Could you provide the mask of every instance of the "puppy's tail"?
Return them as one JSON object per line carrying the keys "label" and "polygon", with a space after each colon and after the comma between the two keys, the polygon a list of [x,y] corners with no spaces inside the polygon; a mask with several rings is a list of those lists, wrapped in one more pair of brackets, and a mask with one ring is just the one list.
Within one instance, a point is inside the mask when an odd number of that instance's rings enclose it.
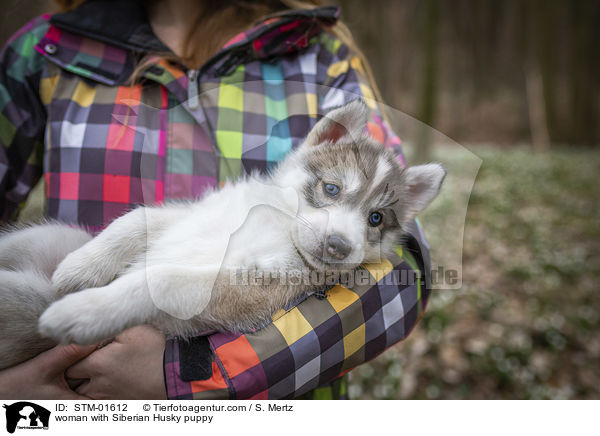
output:
{"label": "puppy's tail", "polygon": [[0,270],[0,326],[1,335],[0,342],[0,369],[12,366],[33,357],[55,345],[54,341],[41,337],[38,333],[38,319],[47,307],[55,300],[50,281],[43,273],[36,271],[18,271]]}
{"label": "puppy's tail", "polygon": [[91,235],[80,229],[70,227],[59,223],[52,222],[39,225],[11,228],[0,233],[0,333],[0,370],[26,360],[55,345],[54,341],[41,337],[38,333],[38,319],[48,306],[57,299],[51,285],[51,276],[57,266],[68,253],[78,248],[91,239]]}

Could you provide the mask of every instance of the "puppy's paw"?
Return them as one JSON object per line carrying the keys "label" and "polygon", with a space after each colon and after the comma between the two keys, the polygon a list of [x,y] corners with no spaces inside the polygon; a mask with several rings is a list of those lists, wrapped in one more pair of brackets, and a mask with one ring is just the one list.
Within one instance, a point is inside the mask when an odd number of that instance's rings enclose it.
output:
{"label": "puppy's paw", "polygon": [[93,344],[114,335],[110,326],[110,319],[99,313],[98,302],[91,298],[83,292],[64,297],[50,306],[41,316],[39,320],[38,329],[41,336],[50,338],[62,344],[77,344],[84,345]]}
{"label": "puppy's paw", "polygon": [[76,292],[83,289],[92,288],[103,286],[110,282],[118,273],[111,269],[110,261],[94,254],[86,246],[68,255],[57,267],[52,277],[52,284],[55,295],[62,296]]}

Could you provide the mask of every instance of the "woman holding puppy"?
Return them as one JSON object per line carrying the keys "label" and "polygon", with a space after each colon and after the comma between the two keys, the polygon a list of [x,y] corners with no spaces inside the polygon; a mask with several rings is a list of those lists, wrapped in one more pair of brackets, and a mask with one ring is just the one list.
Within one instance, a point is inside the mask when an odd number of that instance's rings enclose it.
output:
{"label": "woman holding puppy", "polygon": [[[46,182],[46,216],[97,232],[135,205],[198,197],[205,191],[253,170],[266,171],[301,142],[318,119],[333,108],[362,97],[372,109],[368,133],[400,154],[398,138],[391,132],[375,102],[375,92],[366,66],[334,7],[290,0],[238,1],[234,0],[104,1],[58,1],[64,12],[34,19],[7,43],[0,58],[0,220],[11,221],[40,177]],[[84,396],[97,399],[154,398],[186,399],[239,398],[342,398],[347,395],[343,375],[405,337],[419,319],[430,291],[425,283],[405,284],[387,280],[405,269],[427,271],[427,254],[417,229],[399,258],[366,267],[379,282],[378,286],[334,287],[323,300],[311,296],[283,313],[273,314],[273,322],[257,332],[208,334],[186,342],[164,337],[150,327],[137,327],[124,332],[109,344],[98,348],[57,347],[29,361],[0,373],[0,397],[61,398]],[[74,380],[69,388],[64,377]]]}

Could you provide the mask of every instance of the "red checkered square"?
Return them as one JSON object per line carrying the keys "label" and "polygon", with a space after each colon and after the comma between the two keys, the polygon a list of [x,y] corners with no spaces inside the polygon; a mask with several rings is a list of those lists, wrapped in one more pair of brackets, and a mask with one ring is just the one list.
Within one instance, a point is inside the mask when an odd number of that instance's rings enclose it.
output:
{"label": "red checkered square", "polygon": [[232,378],[240,374],[253,366],[260,364],[260,360],[245,336],[240,336],[240,337],[217,348],[216,352],[224,366],[230,378]]}
{"label": "red checkered square", "polygon": [[130,176],[104,175],[103,178],[103,201],[122,203],[130,203]]}
{"label": "red checkered square", "polygon": [[79,173],[60,173],[60,188],[59,195],[61,199],[68,200],[79,200]]}

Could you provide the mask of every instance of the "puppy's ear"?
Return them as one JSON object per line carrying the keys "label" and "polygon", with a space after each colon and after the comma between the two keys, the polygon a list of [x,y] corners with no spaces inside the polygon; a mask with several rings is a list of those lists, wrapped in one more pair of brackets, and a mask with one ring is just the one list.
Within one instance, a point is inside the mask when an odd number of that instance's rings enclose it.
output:
{"label": "puppy's ear", "polygon": [[412,219],[425,209],[435,198],[438,194],[442,183],[446,175],[445,169],[439,164],[427,164],[406,168],[403,172],[403,180],[405,187],[406,198],[404,203],[407,208],[407,220]]}
{"label": "puppy's ear", "polygon": [[305,142],[306,145],[313,146],[328,142],[337,142],[341,140],[352,142],[361,137],[367,122],[368,108],[362,99],[357,99],[345,105],[333,110],[328,113],[320,120],[316,124],[310,132]]}

